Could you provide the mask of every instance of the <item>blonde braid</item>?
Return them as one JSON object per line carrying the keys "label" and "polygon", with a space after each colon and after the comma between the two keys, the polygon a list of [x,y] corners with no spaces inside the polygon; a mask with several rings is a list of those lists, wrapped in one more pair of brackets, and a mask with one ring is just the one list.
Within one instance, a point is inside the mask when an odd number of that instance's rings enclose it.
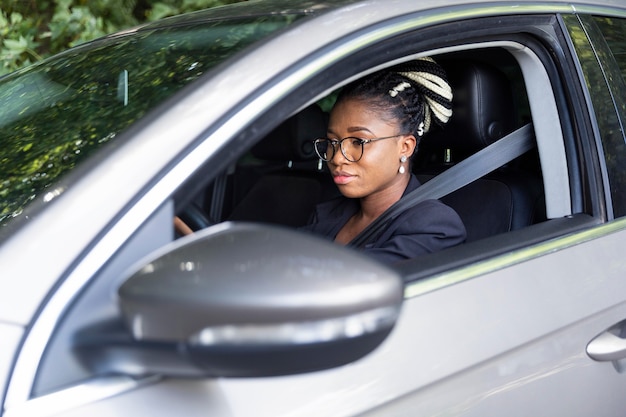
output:
{"label": "blonde braid", "polygon": [[[424,129],[426,132],[430,129],[431,121],[433,116],[440,124],[446,124],[452,114],[452,108],[441,103],[450,103],[453,96],[451,87],[445,79],[438,75],[431,72],[421,71],[400,71],[399,74],[414,82],[421,87],[422,91],[430,92],[430,94],[425,94],[425,98],[428,105],[424,115]],[[428,62],[436,65],[433,59],[429,57],[420,58],[421,61]]]}
{"label": "blonde braid", "polygon": [[446,79],[446,71],[431,58],[427,57],[401,64],[389,69],[379,71],[351,83],[343,88],[337,99],[337,103],[350,99],[357,99],[366,102],[371,109],[398,121],[399,132],[414,134],[419,141],[422,136],[429,131],[433,123],[440,125],[447,123],[452,114],[452,91]]}

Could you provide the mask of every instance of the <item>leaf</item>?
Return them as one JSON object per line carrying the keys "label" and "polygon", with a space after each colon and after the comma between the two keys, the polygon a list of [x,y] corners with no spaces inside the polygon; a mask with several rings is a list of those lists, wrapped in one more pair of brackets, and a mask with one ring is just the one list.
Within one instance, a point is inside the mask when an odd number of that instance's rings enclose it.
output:
{"label": "leaf", "polygon": [[25,51],[28,46],[28,43],[26,39],[22,37],[21,36],[19,40],[5,39],[3,42],[4,46],[11,51],[16,52],[21,52]]}
{"label": "leaf", "polygon": [[19,13],[15,12],[13,12],[10,17],[11,25],[16,26],[20,24],[23,20],[23,16]]}

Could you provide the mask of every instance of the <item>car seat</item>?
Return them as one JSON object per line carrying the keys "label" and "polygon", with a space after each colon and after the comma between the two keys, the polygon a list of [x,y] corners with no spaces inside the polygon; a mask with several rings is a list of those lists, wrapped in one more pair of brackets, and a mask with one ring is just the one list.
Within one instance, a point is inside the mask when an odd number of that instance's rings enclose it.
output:
{"label": "car seat", "polygon": [[[445,68],[453,91],[453,114],[448,124],[443,129],[434,129],[425,136],[415,157],[414,171],[420,181],[425,182],[441,172],[508,134],[517,128],[516,106],[510,82],[505,74],[489,64],[470,60],[440,60],[440,64]],[[534,163],[529,163],[536,155],[536,151],[531,151],[532,155],[526,155],[478,180],[442,198],[443,202],[455,209],[463,221],[467,231],[467,242],[525,227],[543,219],[545,210],[541,177]]]}
{"label": "car seat", "polygon": [[[336,188],[332,182],[330,176],[319,163],[313,147],[313,139],[326,135],[328,116],[316,105],[311,105],[285,121],[251,149],[252,160],[245,165],[238,167],[235,181],[240,180],[235,186],[240,197],[228,219],[240,221],[255,221],[295,227],[302,226],[308,222],[316,204],[331,197],[336,192]],[[248,183],[252,178],[253,184]]]}

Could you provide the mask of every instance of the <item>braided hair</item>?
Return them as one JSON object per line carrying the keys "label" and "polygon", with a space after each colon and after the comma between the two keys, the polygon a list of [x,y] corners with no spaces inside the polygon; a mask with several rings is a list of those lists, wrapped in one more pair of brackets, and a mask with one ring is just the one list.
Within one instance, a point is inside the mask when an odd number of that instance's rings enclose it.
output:
{"label": "braided hair", "polygon": [[414,135],[419,142],[420,138],[431,129],[433,121],[441,126],[447,122],[452,114],[452,92],[444,70],[431,57],[425,57],[371,74],[344,87],[337,99],[337,103],[349,99],[363,100],[380,113],[389,115],[393,120],[399,122],[402,133],[409,133]]}

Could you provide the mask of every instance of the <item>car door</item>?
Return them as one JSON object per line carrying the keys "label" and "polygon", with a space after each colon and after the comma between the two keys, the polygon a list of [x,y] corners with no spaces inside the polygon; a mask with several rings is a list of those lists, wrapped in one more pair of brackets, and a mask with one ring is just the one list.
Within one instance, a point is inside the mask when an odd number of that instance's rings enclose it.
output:
{"label": "car door", "polygon": [[[452,370],[398,401],[366,415],[520,415],[620,415],[624,407],[624,317],[625,311],[623,270],[626,265],[620,255],[620,243],[625,237],[623,213],[623,164],[624,138],[621,127],[624,105],[623,20],[599,16],[569,15],[563,18],[578,56],[574,63],[582,69],[591,102],[586,105],[592,118],[589,122],[598,135],[589,134],[583,148],[588,162],[594,158],[596,148],[601,158],[589,168],[598,172],[597,183],[590,179],[587,186],[605,209],[609,222],[516,251],[476,266],[479,271],[475,278],[465,282],[463,274],[450,276],[444,273],[441,278],[455,284],[446,288],[419,281],[407,287],[407,294],[416,295],[406,301],[414,311],[412,323],[413,359],[420,364],[412,368],[413,378],[420,379],[422,374],[431,376],[443,369]],[[473,366],[456,366],[462,362]]]}
{"label": "car door", "polygon": [[[58,351],[51,340],[32,387],[36,394],[25,404],[7,408],[7,415],[157,414],[269,416],[286,415],[511,415],[618,415],[624,407],[624,377],[620,360],[591,360],[587,351],[590,342],[626,318],[623,275],[626,266],[620,255],[620,243],[624,238],[624,221],[606,213],[603,203],[612,199],[603,192],[605,161],[589,150],[600,147],[597,117],[588,115],[588,92],[557,15],[542,14],[528,17],[512,16],[463,21],[450,38],[432,36],[451,32],[451,26],[443,24],[405,34],[413,43],[400,43],[392,36],[381,41],[369,39],[368,47],[348,55],[327,71],[289,91],[291,99],[261,108],[259,102],[243,104],[236,114],[261,114],[231,137],[221,156],[235,152],[246,139],[251,143],[258,139],[261,124],[276,125],[280,119],[357,72],[386,63],[374,52],[389,51],[390,59],[406,57],[409,52],[436,54],[484,49],[501,48],[514,51],[524,72],[542,158],[550,220],[531,227],[397,266],[406,281],[404,303],[396,326],[381,346],[362,360],[334,369],[298,375],[249,378],[183,378],[155,376],[99,375],[91,370],[64,368],[77,323],[68,328]],[[83,290],[56,330],[64,331],[63,325],[80,317],[81,307],[100,305],[115,311],[115,289],[123,280],[128,260],[111,259],[106,269],[95,272],[96,282]],[[165,199],[123,248],[164,245],[178,195]],[[45,380],[66,371],[94,377],[66,381],[66,385],[46,385]],[[120,251],[135,262],[142,254]],[[533,36],[517,37],[518,29]],[[394,28],[404,21],[387,23]],[[275,242],[278,249],[289,242]],[[108,301],[90,304],[95,298]],[[567,178],[563,189],[563,169]],[[352,44],[344,39],[338,45]]]}

